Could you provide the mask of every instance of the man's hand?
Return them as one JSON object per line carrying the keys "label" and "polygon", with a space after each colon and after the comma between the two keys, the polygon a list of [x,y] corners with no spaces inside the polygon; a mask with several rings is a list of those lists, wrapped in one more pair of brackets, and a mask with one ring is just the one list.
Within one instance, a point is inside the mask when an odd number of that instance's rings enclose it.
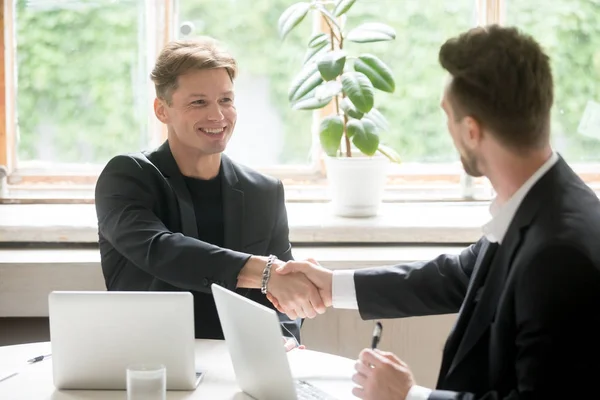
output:
{"label": "man's hand", "polygon": [[[267,284],[267,290],[270,298],[276,298],[278,302],[276,306],[279,311],[286,314],[293,320],[299,318],[314,318],[316,314],[325,312],[325,306],[323,301],[320,296],[319,291],[315,286],[304,274],[287,272],[279,274],[274,271],[287,264],[282,261],[276,260],[271,269],[271,276]],[[267,261],[267,257],[257,256],[251,256],[238,274],[237,287],[246,288],[261,288],[262,274],[265,268]]]}
{"label": "man's hand", "polygon": [[388,352],[382,352],[378,350],[364,349],[360,354],[355,366],[356,372],[352,379],[358,386],[353,389],[352,393],[357,397],[364,400],[405,400],[411,387],[416,384],[411,371],[406,364],[393,354]]}
{"label": "man's hand", "polygon": [[297,341],[293,338],[291,338],[283,337],[284,347],[286,351],[287,352],[288,352],[296,348],[299,349],[305,349],[305,345],[298,345]]}
{"label": "man's hand", "polygon": [[301,318],[314,318],[318,313],[323,314],[326,308],[317,288],[304,274],[298,273],[294,273],[280,274],[275,272],[277,266],[273,264],[273,269],[267,286],[268,298],[276,298],[278,302],[276,308],[287,315],[292,319]]}
{"label": "man's hand", "polygon": [[[324,303],[325,307],[330,307],[332,304],[332,271],[322,267],[313,259],[308,259],[305,261],[289,261],[282,266],[275,269],[272,273],[271,280],[274,275],[283,275],[300,273],[305,275],[317,288],[320,296]],[[275,293],[270,293],[267,297],[280,312],[284,312],[281,306],[281,301]]]}

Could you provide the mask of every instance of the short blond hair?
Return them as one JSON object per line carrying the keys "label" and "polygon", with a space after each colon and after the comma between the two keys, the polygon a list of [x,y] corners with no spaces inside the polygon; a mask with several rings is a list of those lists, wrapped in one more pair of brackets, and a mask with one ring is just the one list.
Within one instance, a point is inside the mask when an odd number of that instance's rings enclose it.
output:
{"label": "short blond hair", "polygon": [[215,38],[204,36],[191,40],[179,40],[169,42],[163,49],[158,57],[154,68],[150,75],[151,79],[155,85],[156,96],[164,100],[170,105],[172,93],[177,89],[178,77],[187,73],[193,70],[199,70],[221,68],[225,68],[233,82],[237,74],[237,64],[234,58]]}

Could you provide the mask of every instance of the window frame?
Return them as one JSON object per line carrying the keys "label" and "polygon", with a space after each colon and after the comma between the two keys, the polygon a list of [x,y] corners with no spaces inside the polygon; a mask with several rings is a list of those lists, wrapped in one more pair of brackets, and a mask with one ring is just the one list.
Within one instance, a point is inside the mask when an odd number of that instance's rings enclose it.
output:
{"label": "window frame", "polygon": [[[93,188],[102,166],[82,167],[72,164],[58,165],[52,163],[53,169],[19,167],[17,157],[15,98],[15,63],[16,49],[14,38],[14,1],[1,0],[3,5],[0,17],[0,90],[2,94],[0,102],[0,203],[31,202],[93,202]],[[492,194],[486,179],[465,179],[465,174],[458,160],[454,163],[425,164],[407,163],[392,166],[387,180],[385,201],[472,201],[473,197],[466,196],[465,184],[473,184],[476,192],[475,199],[489,200]],[[289,193],[286,198],[291,201],[326,201],[325,190],[327,182],[323,153],[319,146],[317,129],[320,119],[331,111],[333,104],[323,109],[313,111],[311,163],[306,165],[282,165],[256,168],[261,172],[277,177],[283,181]],[[153,10],[150,21],[154,20],[156,25],[148,24],[149,36],[149,50],[156,56],[164,44],[175,37],[178,24],[177,0],[160,0],[156,8],[157,0],[146,0],[147,8]],[[474,0],[477,25],[496,23],[503,24],[505,20],[506,0]],[[600,164],[580,164],[573,167],[585,181],[600,188]],[[166,127],[149,112],[149,125],[155,133],[152,145],[157,145],[166,139]],[[327,26],[322,18],[314,17],[313,30],[324,30]]]}

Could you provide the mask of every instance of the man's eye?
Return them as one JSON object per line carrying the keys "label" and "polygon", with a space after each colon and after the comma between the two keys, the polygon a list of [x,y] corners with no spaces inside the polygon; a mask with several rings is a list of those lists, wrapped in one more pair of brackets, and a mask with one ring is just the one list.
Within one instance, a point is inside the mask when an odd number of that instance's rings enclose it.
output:
{"label": "man's eye", "polygon": [[205,104],[205,101],[203,100],[197,100],[192,103],[196,105],[201,105]]}
{"label": "man's eye", "polygon": [[230,98],[225,98],[221,101],[226,102],[231,102],[234,101]]}

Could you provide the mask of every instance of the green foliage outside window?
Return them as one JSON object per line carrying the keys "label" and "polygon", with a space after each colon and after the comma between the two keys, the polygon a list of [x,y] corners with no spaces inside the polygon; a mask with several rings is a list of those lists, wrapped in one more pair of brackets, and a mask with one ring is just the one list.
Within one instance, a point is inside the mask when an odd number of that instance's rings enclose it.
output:
{"label": "green foliage outside window", "polygon": [[576,131],[588,101],[600,102],[600,0],[562,0],[558,1],[532,0],[510,0],[507,9],[507,23],[522,27],[540,41],[551,58],[555,85],[555,100],[553,109],[552,128],[554,147],[569,161],[600,161],[600,137],[592,138],[581,135]]}
{"label": "green foliage outside window", "polygon": [[[148,69],[153,60],[147,60],[143,1],[74,0],[57,3],[28,0],[17,0],[16,9],[18,146],[19,160],[104,163],[114,154],[146,148],[149,141],[148,120],[152,113]],[[353,26],[373,19],[392,25],[398,34],[394,42],[374,45],[369,50],[393,68],[396,85],[395,94],[379,94],[376,106],[389,120],[391,129],[381,138],[400,153],[404,162],[443,162],[457,160],[439,105],[444,76],[437,63],[437,50],[444,40],[472,26],[475,20],[473,0],[357,0],[348,22]],[[192,21],[198,34],[212,35],[225,43],[239,60],[241,72],[256,76],[268,76],[272,107],[283,123],[284,147],[279,156],[280,163],[306,163],[311,143],[311,112],[292,110],[287,100],[289,81],[297,74],[310,33],[310,24],[303,24],[282,43],[277,33],[277,21],[282,11],[296,0],[180,0],[179,21]],[[508,23],[520,25],[542,42],[552,58],[557,87],[553,126],[556,146],[570,161],[600,161],[600,142],[577,134],[577,127],[588,100],[600,101],[600,7],[600,0],[521,0],[508,3]]]}
{"label": "green foliage outside window", "polygon": [[20,160],[41,159],[45,161],[102,163],[117,152],[137,150],[148,142],[146,125],[147,101],[147,77],[142,67],[145,61],[143,52],[144,38],[138,38],[139,16],[143,11],[142,4],[132,2],[86,1],[58,3],[17,0],[16,7],[17,80],[18,154]]}

